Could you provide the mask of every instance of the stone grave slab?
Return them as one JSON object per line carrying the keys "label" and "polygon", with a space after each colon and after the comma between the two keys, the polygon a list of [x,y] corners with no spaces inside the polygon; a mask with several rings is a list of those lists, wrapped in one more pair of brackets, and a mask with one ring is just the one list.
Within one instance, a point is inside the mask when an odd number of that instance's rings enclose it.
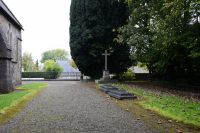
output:
{"label": "stone grave slab", "polygon": [[101,92],[102,91],[110,96],[115,98],[118,99],[122,100],[123,99],[133,99],[137,97],[132,94],[126,91],[119,88],[115,87],[111,85],[103,85],[99,88],[101,88]]}
{"label": "stone grave slab", "polygon": [[104,92],[105,93],[107,93],[112,90],[116,90],[120,89],[110,85],[101,85],[100,88],[100,90]]}
{"label": "stone grave slab", "polygon": [[133,99],[137,97],[135,96],[134,95],[123,90],[118,90],[116,91],[109,91],[108,94],[110,96],[116,98],[120,100],[125,99]]}

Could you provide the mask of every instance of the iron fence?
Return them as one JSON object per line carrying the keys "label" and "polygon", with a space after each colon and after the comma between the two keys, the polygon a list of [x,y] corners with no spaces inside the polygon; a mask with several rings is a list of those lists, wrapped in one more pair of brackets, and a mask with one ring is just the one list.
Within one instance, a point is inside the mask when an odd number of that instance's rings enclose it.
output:
{"label": "iron fence", "polygon": [[56,72],[22,72],[22,78],[31,79],[35,78],[34,79],[40,78],[45,79],[56,79],[60,80],[58,79],[67,80],[74,80],[72,79],[76,80],[80,80],[81,73],[79,72],[64,72],[60,73]]}

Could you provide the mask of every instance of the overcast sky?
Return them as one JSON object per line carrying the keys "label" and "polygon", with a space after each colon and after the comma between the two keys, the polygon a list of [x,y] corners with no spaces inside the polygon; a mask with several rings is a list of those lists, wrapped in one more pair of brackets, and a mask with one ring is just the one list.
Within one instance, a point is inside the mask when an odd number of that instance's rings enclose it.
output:
{"label": "overcast sky", "polygon": [[22,49],[23,53],[26,52],[32,53],[33,56],[35,60],[37,59],[41,60],[41,53],[48,50],[60,48],[67,50],[69,52],[70,48],[69,47],[69,27],[70,23],[69,19],[70,7],[70,0],[3,0],[7,5],[20,22],[23,26],[24,30],[22,33],[22,38],[23,40],[22,45]]}

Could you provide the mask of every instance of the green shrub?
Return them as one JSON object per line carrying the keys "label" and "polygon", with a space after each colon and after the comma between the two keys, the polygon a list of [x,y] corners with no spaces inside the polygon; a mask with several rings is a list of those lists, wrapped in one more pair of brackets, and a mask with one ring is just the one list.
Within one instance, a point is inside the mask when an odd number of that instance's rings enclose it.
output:
{"label": "green shrub", "polygon": [[44,76],[45,79],[55,79],[59,77],[61,73],[62,72],[46,72],[46,74]]}
{"label": "green shrub", "polygon": [[22,74],[22,78],[41,78],[50,79],[54,79],[58,78],[63,70],[63,68],[59,66],[56,62],[52,60],[49,60],[45,62],[44,65],[44,71],[46,72],[23,72]]}
{"label": "green shrub", "polygon": [[64,69],[60,66],[59,65],[59,64],[52,60],[47,60],[46,62],[45,60],[44,67],[45,72],[49,72],[49,74],[44,76],[46,77],[44,78],[49,79],[55,79],[59,77],[63,70]]}
{"label": "green shrub", "polygon": [[128,69],[127,72],[122,73],[117,75],[117,79],[121,81],[131,81],[135,80],[135,74],[131,71],[133,70]]}

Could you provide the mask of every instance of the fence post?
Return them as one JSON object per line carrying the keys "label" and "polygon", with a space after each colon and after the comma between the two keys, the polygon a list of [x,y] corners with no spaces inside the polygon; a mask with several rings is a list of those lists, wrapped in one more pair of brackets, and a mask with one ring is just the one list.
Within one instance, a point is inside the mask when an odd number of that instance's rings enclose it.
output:
{"label": "fence post", "polygon": [[82,82],[83,80],[83,76],[84,76],[81,72],[80,79]]}

